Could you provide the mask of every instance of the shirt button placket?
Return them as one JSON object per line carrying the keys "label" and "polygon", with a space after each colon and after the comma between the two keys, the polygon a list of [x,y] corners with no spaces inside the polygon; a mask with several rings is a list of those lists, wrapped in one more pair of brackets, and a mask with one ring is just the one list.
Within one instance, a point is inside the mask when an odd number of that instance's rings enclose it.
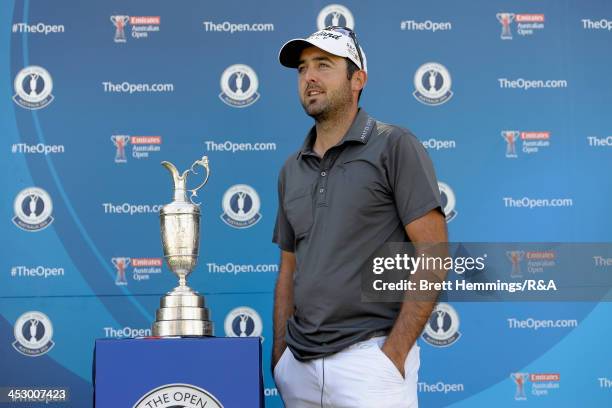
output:
{"label": "shirt button placket", "polygon": [[328,174],[327,169],[328,160],[323,160],[321,164],[320,171],[319,183],[319,187],[318,192],[319,190],[318,201],[319,205],[326,205],[326,201],[327,179]]}

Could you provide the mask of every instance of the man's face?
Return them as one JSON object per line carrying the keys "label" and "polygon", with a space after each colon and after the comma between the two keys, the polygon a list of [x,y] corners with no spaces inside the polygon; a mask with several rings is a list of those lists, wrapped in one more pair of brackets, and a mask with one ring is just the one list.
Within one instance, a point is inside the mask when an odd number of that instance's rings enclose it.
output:
{"label": "man's face", "polygon": [[307,114],[317,120],[327,119],[335,113],[346,109],[352,102],[351,83],[347,76],[347,64],[345,59],[334,55],[313,46],[302,50],[298,67],[298,86],[300,99],[303,107]]}

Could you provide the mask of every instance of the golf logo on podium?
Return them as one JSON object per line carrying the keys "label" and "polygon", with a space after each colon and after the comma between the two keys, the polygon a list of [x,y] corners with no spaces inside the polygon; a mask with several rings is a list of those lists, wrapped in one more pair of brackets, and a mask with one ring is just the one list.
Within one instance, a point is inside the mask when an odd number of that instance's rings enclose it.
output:
{"label": "golf logo on podium", "polygon": [[434,309],[425,327],[422,337],[429,344],[436,347],[448,347],[457,341],[461,335],[459,331],[459,325],[460,323],[458,314],[452,306],[446,303],[438,303]]}
{"label": "golf logo on podium", "polygon": [[188,384],[167,384],[152,390],[142,397],[132,408],[199,408],[203,407],[210,408],[224,408],[220,401],[207,391],[201,388]]}
{"label": "golf logo on podium", "polygon": [[25,231],[32,232],[43,230],[52,223],[54,219],[51,215],[53,210],[53,205],[49,194],[43,189],[36,187],[30,187],[19,192],[14,201],[14,211],[15,215],[12,222],[18,227]]}
{"label": "golf logo on podium", "polygon": [[15,78],[14,83],[15,94],[12,99],[23,108],[31,110],[35,110],[44,108],[52,102],[54,98],[52,94],[53,84],[51,76],[47,70],[39,66],[28,66],[20,71]]}
{"label": "golf logo on podium", "polygon": [[53,328],[50,319],[44,313],[37,311],[30,311],[21,315],[17,320],[14,327],[14,332],[15,340],[12,345],[18,352],[26,356],[33,357],[37,357],[45,354],[53,348],[54,342],[51,340],[53,336]]}

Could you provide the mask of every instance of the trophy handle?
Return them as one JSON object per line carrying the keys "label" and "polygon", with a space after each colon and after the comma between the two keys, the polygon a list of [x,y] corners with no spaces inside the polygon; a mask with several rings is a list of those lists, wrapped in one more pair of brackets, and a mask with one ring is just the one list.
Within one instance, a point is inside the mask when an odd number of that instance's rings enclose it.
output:
{"label": "trophy handle", "polygon": [[204,187],[208,180],[210,175],[210,170],[207,156],[203,156],[200,160],[195,161],[192,165],[189,171],[193,174],[198,174],[195,168],[197,166],[203,167],[206,171],[206,176],[203,182],[193,189],[187,190],[191,193],[189,199],[192,203],[196,205],[200,205],[202,203],[194,201],[194,197],[197,197],[197,193],[200,189]]}

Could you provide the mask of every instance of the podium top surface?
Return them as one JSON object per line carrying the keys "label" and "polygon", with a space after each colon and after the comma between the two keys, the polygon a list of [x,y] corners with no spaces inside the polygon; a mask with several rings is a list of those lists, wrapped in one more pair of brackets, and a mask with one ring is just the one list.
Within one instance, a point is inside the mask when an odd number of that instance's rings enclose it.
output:
{"label": "podium top surface", "polygon": [[[94,367],[95,406],[99,408],[108,407],[161,408],[179,405],[189,407],[189,401],[172,399],[181,396],[189,395],[200,403],[208,401],[207,407],[261,407],[262,403],[261,346],[259,338],[213,337],[209,338],[149,338],[127,339],[96,339]],[[194,395],[200,395],[202,399],[198,400]]]}

